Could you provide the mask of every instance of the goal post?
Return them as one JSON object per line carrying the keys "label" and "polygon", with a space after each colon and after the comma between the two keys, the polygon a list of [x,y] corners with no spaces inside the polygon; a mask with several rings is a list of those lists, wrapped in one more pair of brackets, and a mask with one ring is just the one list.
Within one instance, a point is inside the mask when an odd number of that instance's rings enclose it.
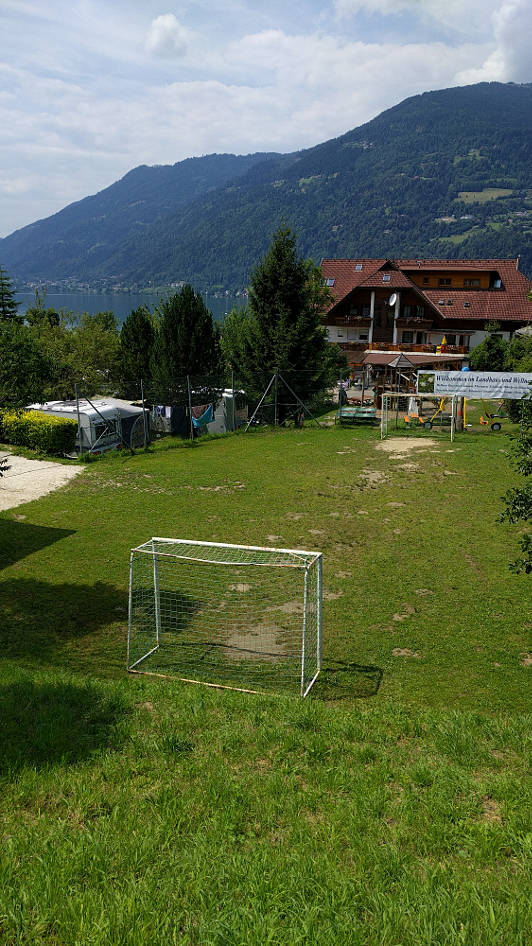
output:
{"label": "goal post", "polygon": [[282,690],[307,696],[321,670],[322,626],[322,556],[320,552],[155,537],[131,550],[130,563],[127,668],[129,672],[158,674],[198,683],[247,691]]}
{"label": "goal post", "polygon": [[422,393],[386,392],[382,394],[382,402],[380,432],[381,439],[386,439],[392,429],[401,433],[410,433],[422,429],[436,433],[449,431],[450,439],[453,443],[457,427],[458,401],[457,396],[438,396]]}

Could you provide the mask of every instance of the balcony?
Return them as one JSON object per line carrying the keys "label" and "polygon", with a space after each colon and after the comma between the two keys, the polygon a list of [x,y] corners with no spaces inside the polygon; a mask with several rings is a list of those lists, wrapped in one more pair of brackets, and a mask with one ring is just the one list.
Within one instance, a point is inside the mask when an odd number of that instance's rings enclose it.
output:
{"label": "balcony", "polygon": [[[434,354],[437,353],[437,346],[430,344],[413,344],[403,343],[395,344],[387,342],[338,342],[340,349],[346,352],[359,353],[367,351],[381,351],[414,352]],[[469,350],[466,346],[455,346],[447,345],[445,348],[445,353],[454,354],[468,354]]]}

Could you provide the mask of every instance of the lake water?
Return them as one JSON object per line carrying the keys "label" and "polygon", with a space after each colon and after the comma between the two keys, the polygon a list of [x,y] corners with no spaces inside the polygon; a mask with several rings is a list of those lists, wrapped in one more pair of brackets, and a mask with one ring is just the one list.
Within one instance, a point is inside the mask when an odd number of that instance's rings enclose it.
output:
{"label": "lake water", "polygon": [[[159,302],[161,297],[158,293],[85,293],[78,292],[66,293],[56,293],[48,292],[46,296],[45,305],[58,311],[62,309],[74,312],[79,315],[85,312],[93,314],[103,311],[112,311],[120,326],[132,310],[142,305],[147,306],[152,311]],[[243,305],[243,300],[226,297],[219,298],[214,296],[204,295],[204,300],[207,307],[211,312],[215,321],[222,321],[235,305],[239,306]],[[34,292],[16,292],[16,299],[20,302],[19,313],[23,314],[34,302]]]}

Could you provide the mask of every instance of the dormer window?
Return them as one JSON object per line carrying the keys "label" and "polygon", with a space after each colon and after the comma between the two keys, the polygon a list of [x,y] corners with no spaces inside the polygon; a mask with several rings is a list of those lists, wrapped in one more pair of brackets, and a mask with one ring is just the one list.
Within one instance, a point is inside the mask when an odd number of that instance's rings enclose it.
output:
{"label": "dormer window", "polygon": [[355,271],[362,271],[363,269],[363,264],[361,263],[356,263],[355,266]]}
{"label": "dormer window", "polygon": [[327,287],[333,287],[335,283],[335,278],[326,278],[324,282]]}
{"label": "dormer window", "polygon": [[384,274],[382,278],[382,281],[385,282],[389,282],[391,278],[391,275],[389,274]]}

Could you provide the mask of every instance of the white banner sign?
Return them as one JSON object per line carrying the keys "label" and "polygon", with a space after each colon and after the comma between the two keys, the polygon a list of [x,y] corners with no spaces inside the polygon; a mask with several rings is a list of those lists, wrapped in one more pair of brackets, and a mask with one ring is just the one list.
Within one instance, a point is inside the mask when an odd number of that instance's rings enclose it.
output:
{"label": "white banner sign", "polygon": [[492,372],[456,371],[417,371],[417,393],[422,393],[446,396],[455,395],[462,397],[474,399],[519,399],[528,394],[532,394],[532,373]]}

